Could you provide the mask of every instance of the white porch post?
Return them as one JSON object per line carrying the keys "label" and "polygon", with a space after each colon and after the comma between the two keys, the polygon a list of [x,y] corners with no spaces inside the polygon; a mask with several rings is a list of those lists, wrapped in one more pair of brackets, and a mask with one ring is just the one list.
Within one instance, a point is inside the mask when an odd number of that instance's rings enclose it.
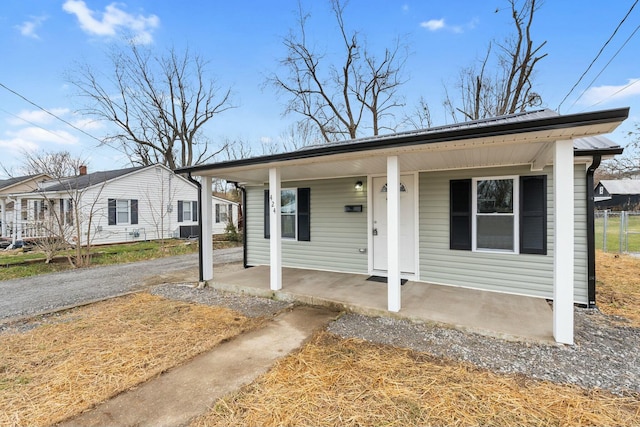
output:
{"label": "white porch post", "polygon": [[203,270],[203,280],[206,281],[213,279],[213,256],[212,229],[213,225],[212,210],[212,178],[208,176],[202,176],[201,179],[201,214],[202,214],[200,219],[202,228],[201,231],[202,235],[201,242],[202,240]]}
{"label": "white porch post", "polygon": [[270,211],[269,213],[270,229],[270,290],[278,290],[282,289],[282,262],[281,239],[281,183],[280,170],[277,168],[269,168],[269,199],[268,203]]}
{"label": "white porch post", "polygon": [[7,226],[6,203],[5,199],[0,199],[0,208],[2,212],[0,220],[1,224],[0,227],[0,236],[5,237],[6,237],[7,233]]}
{"label": "white porch post", "polygon": [[12,241],[12,244],[15,245],[17,241],[22,241],[22,199],[17,197],[14,203],[14,229]]}
{"label": "white porch post", "polygon": [[554,189],[554,277],[553,331],[555,339],[558,343],[573,344],[574,340],[574,314],[573,310],[574,276],[574,179],[573,142],[569,140],[555,141],[553,173]]}
{"label": "white porch post", "polygon": [[399,242],[400,244],[399,231],[400,201],[400,179],[399,162],[397,156],[388,156],[387,161],[387,234],[388,238],[387,242],[388,264],[388,310],[395,312],[400,311],[401,305],[401,286],[400,275]]}

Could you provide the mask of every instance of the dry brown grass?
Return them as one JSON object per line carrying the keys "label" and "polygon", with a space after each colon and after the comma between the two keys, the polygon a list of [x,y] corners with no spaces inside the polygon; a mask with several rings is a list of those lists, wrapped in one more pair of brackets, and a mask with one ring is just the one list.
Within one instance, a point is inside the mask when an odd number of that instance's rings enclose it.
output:
{"label": "dry brown grass", "polygon": [[194,421],[193,426],[259,425],[264,426],[312,425],[345,426],[372,425],[399,426],[432,425],[494,425],[499,426],[526,425],[537,426],[640,425],[640,404],[637,399],[620,397],[594,390],[587,391],[574,386],[553,384],[518,376],[498,375],[466,364],[447,362],[422,353],[350,339],[346,340],[325,332],[319,334],[298,353],[287,356],[265,375],[252,384],[218,402],[210,413]]}
{"label": "dry brown grass", "polygon": [[24,333],[8,333],[0,335],[0,425],[49,425],[74,415],[86,409],[187,360],[222,341],[256,325],[257,321],[248,319],[230,310],[167,300],[147,294],[136,294],[69,311],[55,320]]}
{"label": "dry brown grass", "polygon": [[618,255],[597,251],[596,256],[597,290],[597,305],[603,313],[620,316],[627,318],[633,327],[640,327],[640,258],[624,255]]}

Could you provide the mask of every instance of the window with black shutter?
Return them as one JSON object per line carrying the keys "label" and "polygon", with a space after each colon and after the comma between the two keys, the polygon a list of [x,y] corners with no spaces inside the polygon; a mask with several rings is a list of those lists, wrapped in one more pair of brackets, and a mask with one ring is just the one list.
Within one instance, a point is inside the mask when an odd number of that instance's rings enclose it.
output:
{"label": "window with black shutter", "polygon": [[466,179],[464,180],[454,180],[450,181],[450,249],[463,250],[471,250],[472,239],[471,238],[471,202],[472,194],[471,187],[472,179]]}
{"label": "window with black shutter", "polygon": [[520,202],[520,253],[537,254],[547,255],[547,227],[546,180],[546,175],[540,176],[528,176],[520,178],[521,193]]}
{"label": "window with black shutter", "polygon": [[[310,214],[310,188],[299,188],[297,189],[285,189],[281,190],[281,215],[282,229],[281,234],[283,238],[294,239],[300,241],[311,241]],[[264,238],[270,238],[270,219],[269,190],[264,190]]]}

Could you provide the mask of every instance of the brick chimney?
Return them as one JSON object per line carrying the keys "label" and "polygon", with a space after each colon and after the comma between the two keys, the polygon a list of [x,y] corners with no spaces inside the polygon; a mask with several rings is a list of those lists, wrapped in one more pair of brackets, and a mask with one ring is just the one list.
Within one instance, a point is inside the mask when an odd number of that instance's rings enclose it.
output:
{"label": "brick chimney", "polygon": [[83,165],[82,165],[80,166],[79,167],[79,175],[86,175],[87,173],[87,166]]}

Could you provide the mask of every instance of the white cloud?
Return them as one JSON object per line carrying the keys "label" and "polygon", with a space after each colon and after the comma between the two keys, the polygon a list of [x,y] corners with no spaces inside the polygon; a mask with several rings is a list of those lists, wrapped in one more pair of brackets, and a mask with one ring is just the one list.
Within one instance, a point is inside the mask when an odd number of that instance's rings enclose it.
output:
{"label": "white cloud", "polygon": [[625,84],[619,85],[607,85],[589,88],[582,96],[580,100],[580,104],[585,104],[592,105],[598,103],[607,102],[636,96],[640,96],[640,78],[629,78]]}
{"label": "white cloud", "polygon": [[[132,33],[134,42],[142,44],[147,44],[153,42],[152,31],[159,26],[160,19],[155,15],[146,16],[129,14],[123,10],[115,3],[106,6],[104,12],[97,12],[88,8],[85,2],[81,0],[66,0],[63,6],[63,10],[76,16],[79,22],[81,27],[86,33],[99,36],[110,37],[116,36],[119,32]],[[100,15],[101,19],[95,18]]]}
{"label": "white cloud", "polygon": [[36,32],[36,31],[42,24],[47,18],[46,16],[42,16],[38,17],[31,17],[31,21],[26,21],[16,27],[20,32],[23,36],[38,39],[40,38]]}
{"label": "white cloud", "polygon": [[[8,124],[15,126],[25,125],[25,123],[40,124],[48,124],[54,122],[55,118],[49,114],[41,110],[23,110],[14,117],[7,120]],[[49,111],[59,117],[67,114],[71,111],[67,108],[56,108]]]}
{"label": "white cloud", "polygon": [[7,131],[6,134],[11,140],[18,141],[24,141],[28,143],[40,143],[62,145],[74,145],[78,143],[78,138],[66,131],[58,130],[51,130],[35,127],[27,127],[14,131]]}
{"label": "white cloud", "polygon": [[431,31],[437,31],[446,27],[444,18],[438,20],[432,19],[428,21],[425,21],[420,24],[420,26],[427,29]]}
{"label": "white cloud", "polygon": [[421,27],[433,32],[439,31],[443,30],[455,33],[463,33],[467,30],[472,30],[476,27],[478,23],[478,19],[474,18],[466,24],[462,25],[453,25],[447,24],[444,18],[439,19],[433,19],[426,21],[421,22],[420,25]]}

